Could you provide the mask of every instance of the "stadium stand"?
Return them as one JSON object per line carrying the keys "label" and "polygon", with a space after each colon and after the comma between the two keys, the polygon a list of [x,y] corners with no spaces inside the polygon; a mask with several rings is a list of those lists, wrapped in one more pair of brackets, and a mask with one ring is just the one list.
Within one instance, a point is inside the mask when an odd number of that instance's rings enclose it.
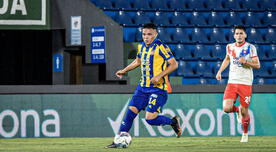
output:
{"label": "stadium stand", "polygon": [[[276,68],[272,66],[276,59],[276,37],[275,33],[276,21],[276,1],[264,0],[197,0],[161,0],[131,0],[127,1],[117,0],[100,0],[96,1],[92,0],[98,7],[103,9],[113,19],[123,26],[124,30],[124,42],[141,42],[141,25],[152,22],[158,25],[159,38],[169,45],[179,63],[179,69],[173,75],[183,77],[182,84],[225,84],[229,69],[222,73],[224,79],[220,81],[216,81],[214,77],[221,63],[225,56],[225,44],[234,42],[233,35],[233,25],[246,25],[248,37],[247,41],[254,44],[256,46],[262,66],[262,70],[254,70],[255,76],[254,84],[275,84],[276,74]],[[206,65],[202,70],[199,65]]]}

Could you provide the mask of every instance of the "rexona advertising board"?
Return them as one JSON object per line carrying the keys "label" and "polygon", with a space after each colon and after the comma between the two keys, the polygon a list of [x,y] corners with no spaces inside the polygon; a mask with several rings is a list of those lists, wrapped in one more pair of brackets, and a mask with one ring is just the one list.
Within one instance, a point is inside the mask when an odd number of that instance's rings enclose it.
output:
{"label": "rexona advertising board", "polygon": [[[0,95],[0,138],[40,137],[110,137],[117,133],[120,125],[127,110],[127,105],[131,98],[132,94],[39,94],[31,94],[27,95]],[[188,93],[183,94],[170,94],[167,103],[163,109],[162,114],[172,117],[178,115],[181,119],[181,126],[183,130],[182,136],[236,136],[242,133],[241,125],[237,123],[235,115],[224,113],[222,109],[222,102],[223,94],[219,93],[210,94]],[[249,135],[260,136],[276,136],[276,110],[276,94],[253,94],[249,111],[251,119],[251,124],[249,130]],[[143,111],[135,118],[132,128],[130,132],[132,136],[140,136],[144,137],[155,136],[174,136],[174,132],[170,126],[151,126],[144,120],[145,112]]]}

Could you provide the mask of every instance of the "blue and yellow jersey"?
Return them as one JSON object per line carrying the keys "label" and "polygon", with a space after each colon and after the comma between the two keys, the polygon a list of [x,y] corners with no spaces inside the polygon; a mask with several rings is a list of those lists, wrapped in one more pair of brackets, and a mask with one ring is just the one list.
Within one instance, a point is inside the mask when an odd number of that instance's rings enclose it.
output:
{"label": "blue and yellow jersey", "polygon": [[169,47],[156,38],[153,43],[147,47],[146,46],[144,42],[141,42],[138,46],[137,57],[142,60],[141,61],[141,73],[142,75],[140,81],[140,86],[143,87],[151,88],[152,87],[156,87],[163,90],[167,90],[167,86],[166,81],[167,77],[163,77],[157,84],[155,84],[150,81],[152,77],[153,77],[159,74],[167,68],[167,61],[172,58],[173,58],[173,55],[170,50]]}

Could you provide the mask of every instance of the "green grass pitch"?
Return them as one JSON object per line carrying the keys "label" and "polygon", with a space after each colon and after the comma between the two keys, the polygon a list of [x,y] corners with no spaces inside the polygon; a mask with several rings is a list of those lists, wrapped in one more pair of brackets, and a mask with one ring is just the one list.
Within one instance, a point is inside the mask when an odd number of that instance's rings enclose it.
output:
{"label": "green grass pitch", "polygon": [[276,151],[276,137],[272,137],[250,136],[248,143],[240,143],[240,137],[183,137],[179,138],[167,137],[135,137],[132,139],[132,143],[129,148],[123,149],[105,149],[104,147],[112,142],[113,138],[26,138],[4,139],[0,139],[0,151],[7,152],[114,152],[112,151],[119,152],[203,152],[214,152],[219,151],[223,152],[227,151],[232,152],[263,152]]}

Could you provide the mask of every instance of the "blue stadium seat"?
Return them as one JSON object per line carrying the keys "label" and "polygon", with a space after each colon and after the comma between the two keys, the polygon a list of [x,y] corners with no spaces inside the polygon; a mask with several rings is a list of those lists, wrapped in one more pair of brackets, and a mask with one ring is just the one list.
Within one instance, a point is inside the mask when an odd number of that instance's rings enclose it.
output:
{"label": "blue stadium seat", "polygon": [[136,14],[135,19],[134,20],[136,25],[141,25],[146,24],[151,22],[150,17],[149,19],[149,15],[148,17],[144,12],[140,11],[139,10]]}
{"label": "blue stadium seat", "polygon": [[169,5],[171,10],[172,9],[179,11],[180,10],[187,9],[187,7],[185,1],[186,0],[169,0]]}
{"label": "blue stadium seat", "polygon": [[184,61],[181,60],[178,62],[179,64],[177,71],[177,75],[185,77],[195,77],[194,72],[192,66],[188,63]]}
{"label": "blue stadium seat", "polygon": [[253,80],[253,84],[256,84],[261,85],[265,84],[265,79],[263,78],[257,78]]}
{"label": "blue stadium seat", "polygon": [[259,10],[258,1],[259,0],[241,0],[241,4],[243,9],[246,9],[250,11],[254,11]]}
{"label": "blue stadium seat", "polygon": [[228,41],[226,40],[226,36],[224,35],[224,31],[223,33],[219,28],[213,28],[213,29],[210,35],[210,42],[213,43],[227,43]]}
{"label": "blue stadium seat", "polygon": [[115,2],[115,8],[120,8],[122,10],[131,10],[132,9],[130,1],[121,0],[117,0],[113,2]]}
{"label": "blue stadium seat", "polygon": [[169,31],[168,33],[166,29],[167,28],[163,28],[159,27],[158,29],[157,27],[158,37],[159,39],[164,42],[167,43],[172,41],[170,35]]}
{"label": "blue stadium seat", "polygon": [[138,27],[140,28],[137,28],[135,36],[135,40],[136,42],[140,42],[143,41],[142,36],[142,27]]}
{"label": "blue stadium seat", "polygon": [[205,6],[204,5],[204,1],[202,0],[188,0],[187,3],[189,9],[197,11],[200,10],[206,10]]}
{"label": "blue stadium seat", "polygon": [[275,60],[276,58],[276,45],[274,44],[272,45],[270,45],[268,52],[267,50],[268,56],[269,58],[273,60]]}
{"label": "blue stadium seat", "polygon": [[151,10],[149,3],[149,1],[147,0],[134,0],[133,3],[134,8],[138,10]]}
{"label": "blue stadium seat", "polygon": [[174,12],[174,13],[171,20],[173,25],[176,26],[188,26],[191,24],[188,23],[187,16],[183,15],[185,14],[181,12]]}
{"label": "blue stadium seat", "polygon": [[199,84],[209,84],[209,83],[208,79],[202,78],[199,79]]}
{"label": "blue stadium seat", "polygon": [[269,12],[267,12],[264,17],[263,21],[265,26],[272,26],[276,27],[276,13],[274,12],[275,13]]}
{"label": "blue stadium seat", "polygon": [[208,39],[206,33],[200,28],[194,28],[192,31],[191,36],[191,40],[192,42],[196,42],[201,43],[208,42]]}
{"label": "blue stadium seat", "polygon": [[218,62],[217,61],[213,67],[213,70],[215,74],[217,73],[222,63],[223,62],[219,61]]}
{"label": "blue stadium seat", "polygon": [[274,28],[269,28],[265,35],[266,42],[270,43],[274,43],[275,45],[276,41],[276,30],[275,32]]}
{"label": "blue stadium seat", "polygon": [[213,84],[220,84],[224,85],[227,84],[227,79],[224,78],[224,79],[219,80],[213,79],[217,82],[215,83]]}
{"label": "blue stadium seat", "polygon": [[241,18],[238,12],[237,13],[235,12],[230,12],[228,16],[227,14],[226,21],[227,25],[231,26],[236,25],[243,25]]}
{"label": "blue stadium seat", "polygon": [[187,32],[188,31],[186,31],[182,28],[175,28],[175,30],[173,34],[172,33],[172,38],[174,42],[179,43],[186,43],[190,42],[189,36]]}
{"label": "blue stadium seat", "polygon": [[123,38],[124,42],[135,42],[136,41],[135,36],[136,38],[136,29],[134,28],[125,28],[127,27],[123,28]]}
{"label": "blue stadium seat", "polygon": [[[275,80],[276,79],[276,61],[275,61],[273,62],[272,63],[271,72],[272,78],[273,76]],[[275,81],[275,82],[276,82],[276,81]]]}
{"label": "blue stadium seat", "polygon": [[122,25],[124,26],[128,26],[135,25],[132,20],[130,16],[125,12],[123,11],[119,11],[117,15],[115,17],[116,22],[117,22]]}
{"label": "blue stadium seat", "polygon": [[224,3],[225,8],[227,8],[231,10],[242,10],[238,0],[225,0]]}
{"label": "blue stadium seat", "polygon": [[221,26],[225,26],[225,24],[222,14],[220,14],[216,12],[212,12],[209,16],[208,19],[208,23],[209,25],[218,27]]}
{"label": "blue stadium seat", "polygon": [[186,60],[192,60],[194,59],[192,55],[191,50],[185,45],[181,44],[177,44],[175,50],[174,49],[175,54],[175,58],[177,59]]}
{"label": "blue stadium seat", "polygon": [[276,10],[276,2],[273,0],[263,0],[259,3],[261,8],[265,10]]}
{"label": "blue stadium seat", "polygon": [[269,60],[269,58],[268,58],[266,53],[266,49],[263,49],[265,48],[261,45],[254,44],[255,48],[256,46],[257,54],[260,60]]}
{"label": "blue stadium seat", "polygon": [[192,25],[197,26],[207,26],[207,22],[203,15],[198,12],[193,12],[191,16],[190,17],[190,21]]}
{"label": "blue stadium seat", "polygon": [[193,50],[194,56],[195,58],[201,60],[212,60],[213,58],[211,56],[210,50],[204,45],[197,44],[196,46],[195,44],[194,52]]}
{"label": "blue stadium seat", "polygon": [[[216,75],[221,66],[222,62],[220,61],[219,61],[214,65],[213,70],[215,75]],[[222,73],[221,75],[223,79],[228,77],[229,73],[229,65]]]}
{"label": "blue stadium seat", "polygon": [[250,26],[255,27],[262,26],[261,21],[259,20],[261,20],[259,15],[257,13],[249,12],[248,12],[244,19],[244,22],[246,26]]}
{"label": "blue stadium seat", "polygon": [[195,68],[196,74],[197,76],[201,76],[202,78],[202,76],[206,78],[210,78],[215,76],[214,75],[212,69],[206,62],[200,61],[199,61],[196,66]]}
{"label": "blue stadium seat", "polygon": [[95,0],[96,1],[91,1],[96,4],[96,6],[104,10],[110,9],[114,9],[114,8],[111,1],[109,0],[99,0],[101,1]]}
{"label": "blue stadium seat", "polygon": [[167,10],[168,8],[167,0],[151,0],[151,3],[152,9],[159,10]]}
{"label": "blue stadium seat", "polygon": [[226,54],[225,47],[222,47],[222,45],[212,45],[211,51],[212,49],[212,54],[213,58],[219,60],[223,60],[224,59]]}
{"label": "blue stadium seat", "polygon": [[262,34],[257,30],[259,29],[251,28],[249,32],[247,32],[247,36],[248,34],[247,39],[247,40],[252,43],[263,43],[264,42]]}
{"label": "blue stadium seat", "polygon": [[207,2],[206,0],[206,5],[209,10],[219,11],[222,10],[228,10],[224,8],[222,4],[222,1],[220,0],[208,0]]}
{"label": "blue stadium seat", "polygon": [[154,23],[158,26],[167,26],[171,25],[169,19],[168,15],[167,14],[167,13],[157,11],[155,14],[155,16],[153,18],[153,23]]}

